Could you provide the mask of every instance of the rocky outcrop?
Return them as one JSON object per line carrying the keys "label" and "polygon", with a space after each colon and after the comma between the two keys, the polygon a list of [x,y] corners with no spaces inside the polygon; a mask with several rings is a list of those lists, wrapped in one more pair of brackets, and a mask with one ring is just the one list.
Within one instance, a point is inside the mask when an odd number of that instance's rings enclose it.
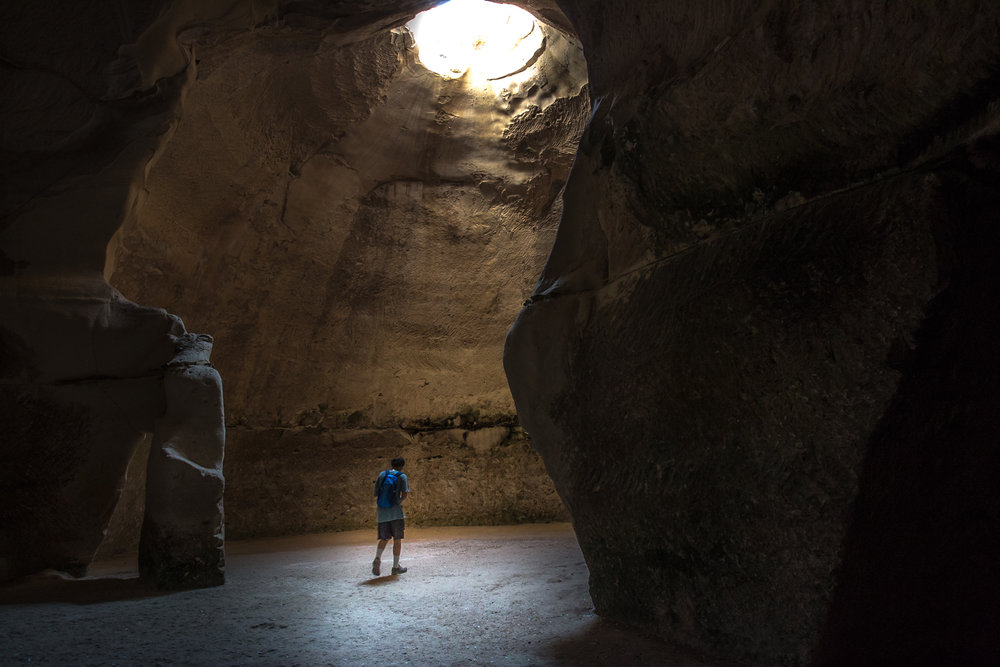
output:
{"label": "rocky outcrop", "polygon": [[175,356],[166,364],[163,383],[166,404],[164,414],[156,420],[146,476],[146,495],[139,553],[139,573],[162,588],[195,587],[217,585],[224,582],[223,467],[225,432],[221,377],[209,362],[213,340],[209,335],[186,334],[175,339]]}
{"label": "rocky outcrop", "polygon": [[145,432],[153,431],[153,422],[165,408],[160,367],[172,355],[172,336],[184,330],[179,321],[162,311],[132,305],[101,282],[94,285],[71,285],[7,292],[0,305],[3,309],[4,376],[2,381],[4,448],[3,486],[5,500],[0,543],[4,580],[49,567],[81,574],[103,538],[103,529],[113,509],[132,449]]}
{"label": "rocky outcrop", "polygon": [[729,663],[782,664],[817,660],[830,664],[991,661],[999,650],[987,627],[998,617],[996,604],[966,593],[978,583],[996,591],[997,575],[986,565],[999,555],[995,541],[981,539],[997,525],[995,422],[981,406],[984,395],[993,396],[992,307],[971,302],[999,287],[982,260],[996,249],[995,222],[998,13],[988,2],[949,6],[765,3],[644,3],[562,2],[585,47],[596,107],[567,186],[560,231],[539,285],[510,334],[504,359],[519,412],[568,506],[591,572],[591,593],[599,613],[635,623]]}
{"label": "rocky outcrop", "polygon": [[[198,494],[199,484],[179,483],[155,456],[150,479],[162,481],[147,488],[145,530],[160,534],[198,534],[203,520],[215,518],[216,531],[221,523],[221,456],[224,440],[221,424],[221,389],[216,372],[200,363],[194,371],[188,358],[173,356],[175,341],[200,340],[184,331],[181,321],[161,310],[136,306],[98,279],[94,285],[45,286],[6,295],[0,303],[8,317],[3,331],[5,359],[2,393],[5,457],[2,480],[6,499],[0,542],[0,573],[4,581],[49,568],[82,575],[104,538],[105,530],[121,493],[126,469],[135,447],[145,434],[153,433],[158,455],[209,449],[218,463],[215,498]],[[186,543],[150,546],[146,550],[185,559],[197,552],[196,562],[182,572],[164,576],[165,561],[161,558],[143,568],[152,581],[165,588],[221,583],[221,563],[203,559],[199,548]],[[202,400],[216,403],[215,424],[189,396],[191,389],[176,374],[214,374],[214,381],[200,391]]]}
{"label": "rocky outcrop", "polygon": [[4,186],[0,220],[0,401],[4,507],[0,529],[0,579],[5,580],[49,567],[81,575],[98,547],[121,490],[126,467],[137,443],[169,409],[176,416],[184,411],[165,396],[163,366],[174,356],[174,340],[186,334],[180,319],[159,308],[141,307],[127,300],[103,279],[106,246],[122,222],[142,206],[146,173],[176,126],[194,70],[172,38],[181,23],[193,18],[230,25],[254,19],[222,3],[203,3],[197,17],[178,13],[174,6],[72,6],[45,2],[2,9],[3,53],[2,161]]}

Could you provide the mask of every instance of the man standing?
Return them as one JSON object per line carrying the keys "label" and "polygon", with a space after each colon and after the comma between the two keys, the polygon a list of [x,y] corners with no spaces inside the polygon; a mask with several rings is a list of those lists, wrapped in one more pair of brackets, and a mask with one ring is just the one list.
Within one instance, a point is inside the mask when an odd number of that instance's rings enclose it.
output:
{"label": "man standing", "polygon": [[375,483],[375,495],[377,499],[377,532],[378,542],[376,556],[372,564],[372,574],[378,576],[381,571],[381,556],[391,536],[393,540],[393,563],[391,574],[395,575],[406,572],[407,568],[401,567],[399,562],[404,531],[404,515],[401,504],[410,491],[406,475],[400,471],[405,465],[404,458],[398,457],[391,460],[391,468],[380,473]]}

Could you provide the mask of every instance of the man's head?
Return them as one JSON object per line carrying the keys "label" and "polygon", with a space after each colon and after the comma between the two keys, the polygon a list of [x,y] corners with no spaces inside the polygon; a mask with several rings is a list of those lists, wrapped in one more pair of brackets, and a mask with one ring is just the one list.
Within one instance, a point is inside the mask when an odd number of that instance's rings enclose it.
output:
{"label": "man's head", "polygon": [[393,468],[398,470],[403,468],[405,464],[405,460],[401,457],[397,457],[391,460],[391,464]]}

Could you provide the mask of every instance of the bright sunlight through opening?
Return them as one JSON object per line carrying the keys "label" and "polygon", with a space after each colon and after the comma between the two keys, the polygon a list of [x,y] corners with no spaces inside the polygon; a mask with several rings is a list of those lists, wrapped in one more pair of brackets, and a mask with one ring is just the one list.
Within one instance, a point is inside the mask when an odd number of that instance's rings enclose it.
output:
{"label": "bright sunlight through opening", "polygon": [[468,73],[476,83],[495,81],[520,72],[528,65],[543,43],[542,31],[531,14],[517,7],[480,0],[453,0],[417,15],[406,27],[412,32],[419,51],[419,60],[427,68],[445,78],[459,78]]}

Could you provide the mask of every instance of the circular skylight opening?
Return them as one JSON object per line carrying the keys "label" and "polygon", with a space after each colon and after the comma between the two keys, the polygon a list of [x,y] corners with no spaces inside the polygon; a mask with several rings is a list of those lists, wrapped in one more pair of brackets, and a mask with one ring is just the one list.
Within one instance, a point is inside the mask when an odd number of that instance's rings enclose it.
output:
{"label": "circular skylight opening", "polygon": [[460,78],[467,73],[476,80],[498,80],[522,71],[530,62],[543,43],[542,31],[531,14],[515,6],[480,0],[452,0],[417,15],[406,27],[412,32],[419,51],[419,60],[428,69],[446,78]]}

